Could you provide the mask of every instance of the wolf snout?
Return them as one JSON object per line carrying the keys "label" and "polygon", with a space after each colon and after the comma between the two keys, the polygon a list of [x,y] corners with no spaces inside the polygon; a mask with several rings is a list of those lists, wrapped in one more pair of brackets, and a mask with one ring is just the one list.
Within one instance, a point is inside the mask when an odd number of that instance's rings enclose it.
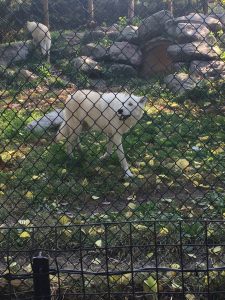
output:
{"label": "wolf snout", "polygon": [[119,114],[123,114],[123,109],[119,109],[118,112]]}

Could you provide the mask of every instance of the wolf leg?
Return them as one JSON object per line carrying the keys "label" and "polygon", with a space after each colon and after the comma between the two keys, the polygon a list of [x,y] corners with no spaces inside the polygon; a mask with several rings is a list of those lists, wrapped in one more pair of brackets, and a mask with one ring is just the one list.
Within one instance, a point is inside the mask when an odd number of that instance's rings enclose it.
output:
{"label": "wolf leg", "polygon": [[80,127],[77,127],[75,131],[74,131],[70,129],[70,133],[68,139],[67,137],[66,146],[66,151],[69,157],[72,158],[73,158],[73,150],[75,146],[76,144],[76,146],[80,153],[80,150],[81,152],[79,136],[82,130],[82,126],[78,126]]}
{"label": "wolf leg", "polygon": [[113,143],[110,137],[107,144],[107,149],[105,153],[105,154],[100,157],[100,160],[103,160],[109,157],[109,155],[110,157],[113,151]]}
{"label": "wolf leg", "polygon": [[128,166],[128,164],[125,156],[123,147],[122,142],[122,136],[118,134],[117,134],[113,136],[113,141],[116,146],[116,151],[120,162],[122,167],[125,172],[125,177],[127,178],[132,177],[134,176],[130,170]]}

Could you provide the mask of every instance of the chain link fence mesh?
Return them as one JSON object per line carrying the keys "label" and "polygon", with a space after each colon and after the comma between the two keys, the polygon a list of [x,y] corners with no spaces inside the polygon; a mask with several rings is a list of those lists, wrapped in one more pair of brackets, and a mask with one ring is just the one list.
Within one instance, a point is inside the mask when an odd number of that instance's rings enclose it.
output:
{"label": "chain link fence mesh", "polygon": [[[224,299],[225,270],[224,207],[225,159],[225,108],[224,103],[225,81],[225,24],[224,1],[123,1],[33,0],[26,1],[0,0],[0,181],[0,299],[188,299]],[[50,266],[35,266],[38,258]]]}

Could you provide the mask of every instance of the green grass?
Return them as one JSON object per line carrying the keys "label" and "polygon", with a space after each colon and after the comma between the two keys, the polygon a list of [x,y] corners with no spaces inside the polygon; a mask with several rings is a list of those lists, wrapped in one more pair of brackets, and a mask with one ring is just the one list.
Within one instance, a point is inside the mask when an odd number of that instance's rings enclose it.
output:
{"label": "green grass", "polygon": [[[140,219],[155,219],[159,218],[176,220],[188,218],[202,217],[223,219],[223,211],[224,197],[223,193],[225,176],[224,171],[224,148],[225,134],[219,129],[224,127],[225,117],[221,115],[204,114],[197,105],[189,106],[161,100],[148,106],[144,118],[124,138],[124,147],[132,170],[136,175],[135,179],[125,180],[115,152],[106,162],[100,162],[99,157],[104,153],[106,140],[104,135],[93,132],[82,135],[81,141],[83,157],[79,157],[75,150],[75,157],[72,161],[68,160],[62,143],[56,144],[52,142],[54,135],[50,132],[40,132],[37,136],[23,129],[25,124],[43,114],[37,110],[33,113],[26,110],[15,111],[7,109],[1,114],[0,125],[5,146],[2,150],[1,157],[6,163],[6,168],[1,171],[1,181],[4,187],[1,203],[4,203],[3,213],[5,222],[16,223],[18,219],[32,219],[34,224],[53,224],[58,222],[60,215],[70,213],[74,222],[81,219],[98,221],[102,217],[111,220]],[[105,201],[111,202],[108,207],[100,204]],[[135,209],[129,209],[129,202],[134,203]],[[7,215],[7,210],[12,210],[13,214]],[[165,200],[158,201],[161,194]],[[132,194],[137,198],[133,201]],[[197,197],[191,195],[197,192]],[[176,193],[183,196],[176,197]],[[6,199],[11,199],[9,204]]]}

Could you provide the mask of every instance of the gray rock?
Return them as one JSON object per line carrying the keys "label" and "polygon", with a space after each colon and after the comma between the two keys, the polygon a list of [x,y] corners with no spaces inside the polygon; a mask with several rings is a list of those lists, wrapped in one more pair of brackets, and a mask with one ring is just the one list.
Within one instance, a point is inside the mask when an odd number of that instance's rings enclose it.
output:
{"label": "gray rock", "polygon": [[189,70],[190,74],[197,76],[195,77],[210,79],[210,80],[214,80],[223,78],[224,80],[225,76],[225,64],[223,61],[219,61],[217,60],[215,61],[192,61]]}
{"label": "gray rock", "polygon": [[83,39],[85,34],[84,32],[67,31],[63,33],[62,33],[59,38],[60,40],[61,38],[67,41],[69,45],[74,46],[79,45]]}
{"label": "gray rock", "polygon": [[109,56],[112,61],[125,63],[126,64],[130,64],[135,66],[139,66],[141,63],[142,58],[142,54],[137,45],[131,44],[127,42],[116,42],[110,47],[109,52]]}
{"label": "gray rock", "polygon": [[137,42],[138,38],[138,26],[135,26],[129,25],[125,27],[120,33],[119,38],[118,36],[117,41],[124,41],[133,42]]}
{"label": "gray rock", "polygon": [[176,74],[171,74],[165,77],[164,80],[165,83],[167,87],[168,88],[175,93],[182,95],[186,92],[194,89],[197,85],[195,78],[190,77],[189,74],[183,73],[180,73]]}
{"label": "gray rock", "polygon": [[63,121],[63,118],[62,109],[55,109],[55,110],[49,113],[37,120],[32,121],[32,122],[27,125],[26,129],[31,131],[38,132],[43,131],[49,129],[55,129],[59,127]]}
{"label": "gray rock", "polygon": [[91,79],[90,82],[90,88],[94,89],[95,90],[103,92],[107,92],[108,90],[106,83],[106,81],[101,79]]}
{"label": "gray rock", "polygon": [[212,14],[209,15],[212,17],[217,19],[222,25],[224,30],[225,28],[225,14],[223,13],[215,13],[214,9]]}
{"label": "gray rock", "polygon": [[177,72],[181,72],[185,70],[188,70],[188,64],[183,62],[176,62],[178,63],[174,63],[172,66],[173,71]]}
{"label": "gray rock", "polygon": [[209,60],[218,59],[221,53],[221,51],[218,47],[214,46],[216,47],[211,46],[204,42],[195,42],[191,43],[174,45],[169,46],[167,50],[168,55],[174,59],[172,60],[176,62],[180,61],[189,62],[193,60]]}
{"label": "gray rock", "polygon": [[138,36],[141,41],[146,40],[144,41],[151,39],[160,35],[164,32],[166,22],[171,21],[172,21],[172,15],[169,11],[163,10],[154,14],[143,20],[138,30]]}
{"label": "gray rock", "polygon": [[21,41],[17,42],[13,42],[6,44],[4,44],[0,45],[0,65],[7,66],[13,64],[13,63],[18,61],[25,60],[28,56],[30,50],[32,46],[32,42],[30,41]]}
{"label": "gray rock", "polygon": [[30,71],[25,69],[20,69],[19,72],[19,74],[18,74],[21,79],[23,80],[30,81],[30,82],[34,81],[38,79],[38,76]]}
{"label": "gray rock", "polygon": [[108,48],[98,44],[92,43],[90,43],[81,47],[81,55],[84,56],[90,56],[96,59],[105,59],[108,55]]}
{"label": "gray rock", "polygon": [[107,28],[107,35],[110,39],[115,40],[117,39],[120,34],[120,32],[121,30],[119,25],[115,23],[116,24],[114,24]]}
{"label": "gray rock", "polygon": [[225,49],[225,34],[222,34],[218,39],[219,46],[224,49]]}
{"label": "gray rock", "polygon": [[72,61],[76,70],[81,71],[88,74],[93,75],[94,75],[98,74],[102,72],[102,68],[100,64],[91,58],[87,56],[82,56],[76,58]]}
{"label": "gray rock", "polygon": [[193,12],[195,13],[191,13],[188,15],[179,17],[174,19],[174,22],[179,23],[195,23],[204,25],[208,27],[211,31],[216,32],[222,29],[223,26],[221,22],[216,18],[211,16],[207,16],[201,13],[197,13]]}
{"label": "gray rock", "polygon": [[7,66],[1,65],[0,66],[0,78],[7,79],[14,79],[16,77],[17,73],[18,72],[14,69],[8,68]]}
{"label": "gray rock", "polygon": [[[206,40],[207,36],[210,34],[210,30],[204,25],[200,24],[186,23],[169,23],[167,27],[166,26],[166,31],[170,37],[171,37],[179,42],[188,42]],[[215,41],[216,43],[216,38]]]}
{"label": "gray rock", "polygon": [[121,77],[126,76],[133,77],[137,76],[137,70],[131,66],[130,65],[122,64],[113,64],[109,66],[106,71],[105,74],[107,77]]}
{"label": "gray rock", "polygon": [[85,32],[83,39],[83,42],[86,43],[95,42],[100,40],[107,36],[106,31],[101,30],[103,29],[97,29],[99,30],[89,31]]}

